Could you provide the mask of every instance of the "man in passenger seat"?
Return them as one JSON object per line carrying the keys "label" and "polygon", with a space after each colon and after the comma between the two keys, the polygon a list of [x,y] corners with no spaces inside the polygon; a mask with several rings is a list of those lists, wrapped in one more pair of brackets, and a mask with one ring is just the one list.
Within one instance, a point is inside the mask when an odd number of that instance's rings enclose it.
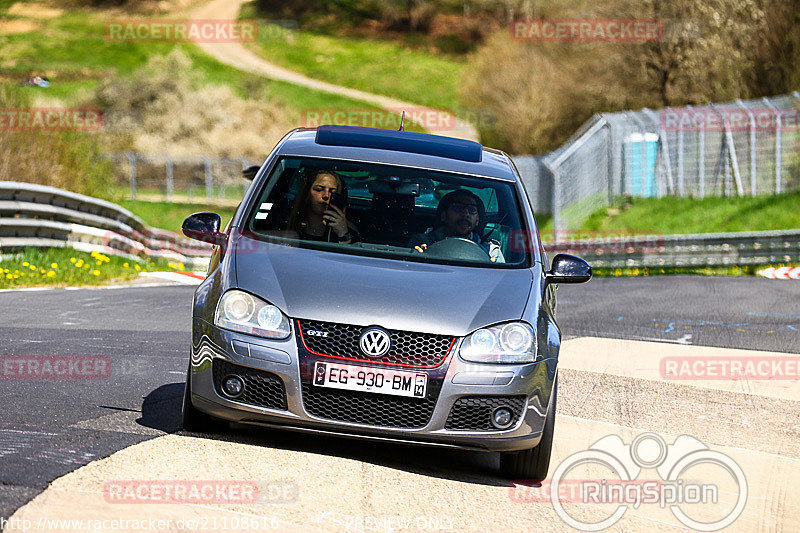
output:
{"label": "man in passenger seat", "polygon": [[485,251],[492,262],[505,262],[499,242],[484,237],[483,233],[486,223],[485,207],[481,199],[473,193],[465,189],[458,189],[445,195],[441,199],[437,208],[437,225],[423,233],[412,236],[409,245],[419,252],[424,252],[429,245],[447,238],[463,238],[473,241]]}

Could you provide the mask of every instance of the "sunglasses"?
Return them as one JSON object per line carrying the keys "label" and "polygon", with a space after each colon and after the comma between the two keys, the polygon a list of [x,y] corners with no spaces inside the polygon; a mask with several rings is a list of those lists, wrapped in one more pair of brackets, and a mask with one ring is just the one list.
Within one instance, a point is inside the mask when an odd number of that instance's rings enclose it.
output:
{"label": "sunglasses", "polygon": [[460,202],[451,202],[450,207],[454,209],[457,213],[461,213],[465,211],[471,215],[477,214],[478,212],[477,206],[474,204],[467,204]]}

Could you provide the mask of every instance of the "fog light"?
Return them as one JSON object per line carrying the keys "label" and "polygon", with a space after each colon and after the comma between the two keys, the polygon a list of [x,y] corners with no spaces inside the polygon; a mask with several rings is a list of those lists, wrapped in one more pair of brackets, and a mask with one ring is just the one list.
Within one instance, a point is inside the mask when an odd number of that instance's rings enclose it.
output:
{"label": "fog light", "polygon": [[511,426],[514,417],[513,412],[510,408],[503,406],[497,408],[493,411],[491,420],[493,425],[498,429],[506,429]]}
{"label": "fog light", "polygon": [[222,388],[224,393],[229,397],[234,398],[239,396],[243,393],[244,385],[242,379],[237,376],[233,375],[224,378]]}

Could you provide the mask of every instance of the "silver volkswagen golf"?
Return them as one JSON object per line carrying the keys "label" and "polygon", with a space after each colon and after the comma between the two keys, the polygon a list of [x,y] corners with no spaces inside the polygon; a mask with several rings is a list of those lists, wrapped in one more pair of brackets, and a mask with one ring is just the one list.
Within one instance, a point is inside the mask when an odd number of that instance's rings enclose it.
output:
{"label": "silver volkswagen golf", "polygon": [[550,264],[540,240],[532,208],[517,170],[507,155],[474,142],[412,132],[323,125],[315,129],[297,129],[284,136],[260,168],[228,227],[221,231],[219,216],[213,213],[192,214],[182,225],[186,235],[215,245],[207,279],[198,287],[193,300],[193,342],[183,402],[183,425],[189,431],[219,431],[231,422],[354,438],[500,452],[502,474],[514,479],[542,480],[547,476],[555,420],[558,357],[561,335],[555,319],[555,284],[588,282],[592,274],[588,264],[575,256],[556,255]]}

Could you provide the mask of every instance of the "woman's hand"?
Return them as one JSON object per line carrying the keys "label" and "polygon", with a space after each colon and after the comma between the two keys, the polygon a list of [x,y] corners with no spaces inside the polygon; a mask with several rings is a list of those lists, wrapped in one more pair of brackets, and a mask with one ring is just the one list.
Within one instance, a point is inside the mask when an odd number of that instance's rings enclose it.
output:
{"label": "woman's hand", "polygon": [[329,206],[323,215],[323,222],[332,229],[335,234],[340,238],[344,236],[348,231],[348,226],[346,218],[342,210],[335,206]]}

